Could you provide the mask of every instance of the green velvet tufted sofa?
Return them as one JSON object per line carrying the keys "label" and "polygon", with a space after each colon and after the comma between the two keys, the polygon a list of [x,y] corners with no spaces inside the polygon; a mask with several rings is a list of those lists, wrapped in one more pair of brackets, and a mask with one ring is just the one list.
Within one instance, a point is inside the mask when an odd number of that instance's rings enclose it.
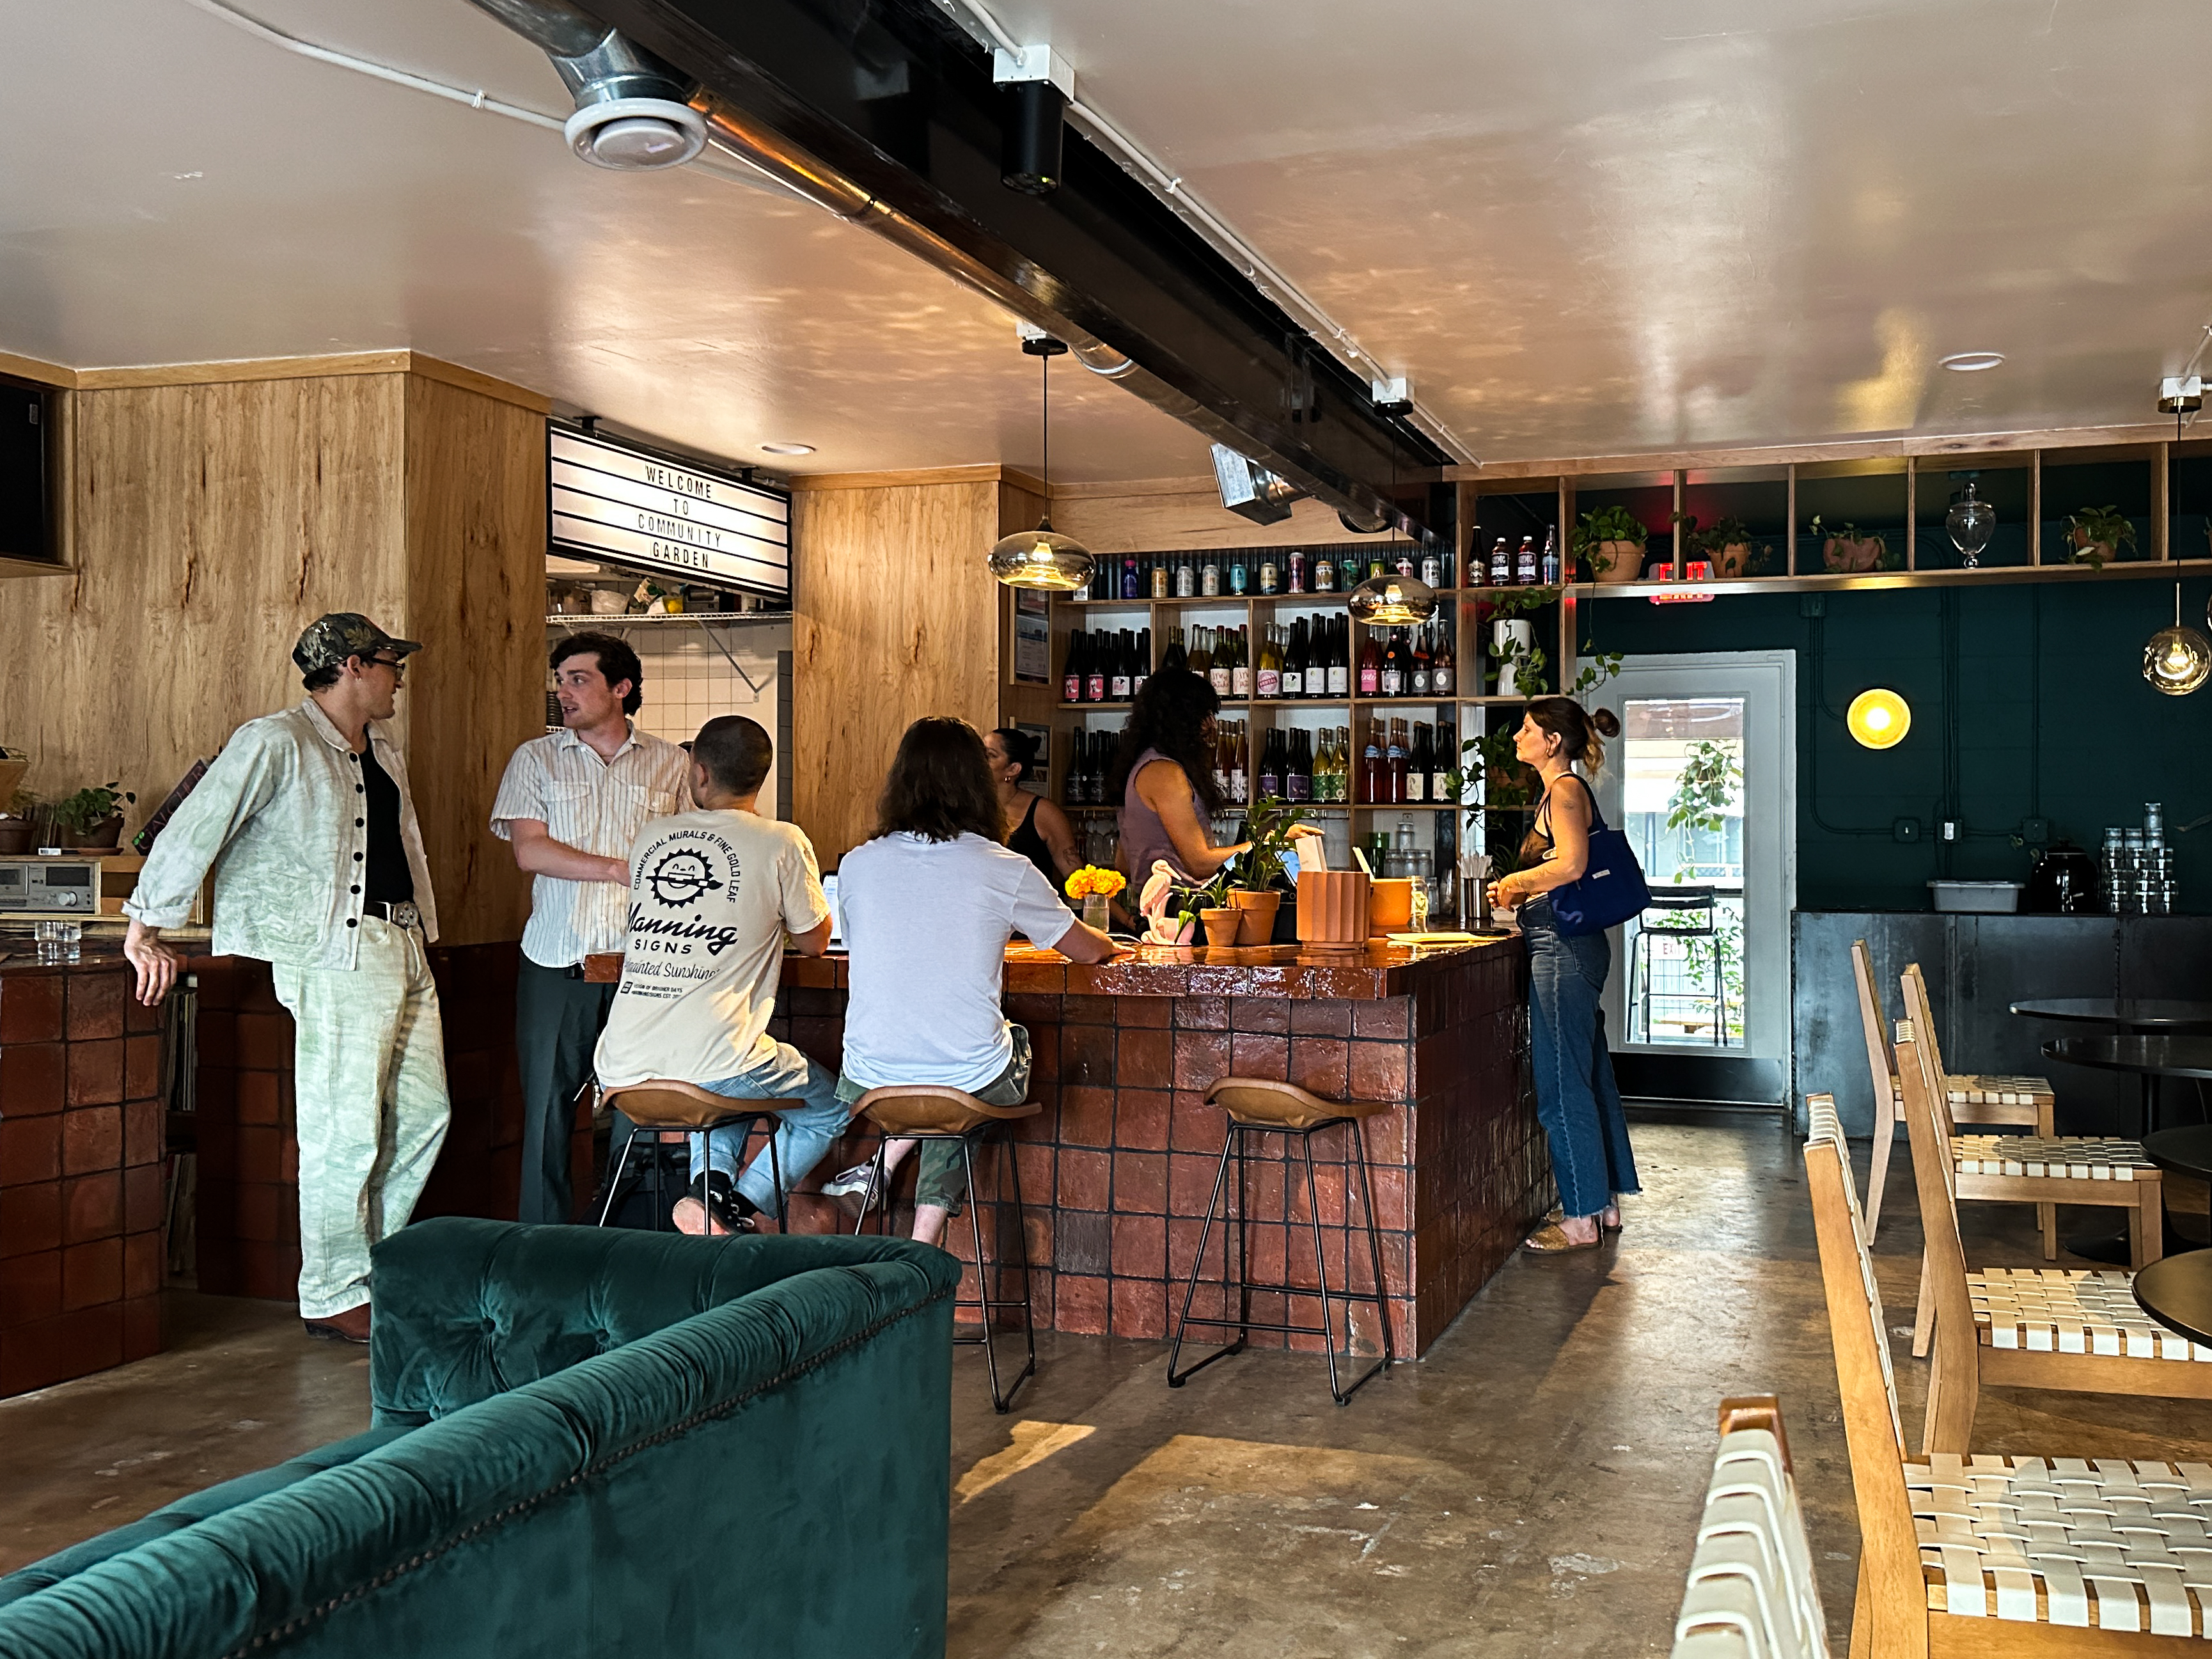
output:
{"label": "green velvet tufted sofa", "polygon": [[942,1251],[893,1238],[808,1237],[725,1239],[439,1218],[407,1228],[376,1250],[372,1429],[281,1466],[217,1486],[0,1579],[0,1654],[9,1659],[209,1659],[291,1652],[379,1658],[747,1655],[867,1659],[943,1654],[946,1604],[951,1322],[958,1264]]}

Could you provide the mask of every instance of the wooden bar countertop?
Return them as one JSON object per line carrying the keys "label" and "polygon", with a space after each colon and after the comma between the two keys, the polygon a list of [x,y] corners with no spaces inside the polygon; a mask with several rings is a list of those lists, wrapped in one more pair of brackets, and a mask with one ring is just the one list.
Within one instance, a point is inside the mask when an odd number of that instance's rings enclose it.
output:
{"label": "wooden bar countertop", "polygon": [[[1053,951],[1018,943],[1007,945],[1005,988],[1009,994],[1117,996],[1255,996],[1304,999],[1382,1000],[1415,994],[1425,981],[1485,954],[1522,949],[1517,934],[1463,942],[1408,946],[1373,940],[1361,952],[1318,951],[1293,945],[1228,949],[1136,946],[1108,963],[1079,965]],[[842,989],[848,986],[848,958],[841,951],[817,958],[787,954],[781,982],[787,988]]]}

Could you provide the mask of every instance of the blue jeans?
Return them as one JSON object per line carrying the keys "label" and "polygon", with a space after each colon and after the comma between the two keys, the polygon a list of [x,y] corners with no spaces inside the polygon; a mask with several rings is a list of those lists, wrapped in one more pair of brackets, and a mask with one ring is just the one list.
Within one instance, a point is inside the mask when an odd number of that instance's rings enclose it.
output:
{"label": "blue jeans", "polygon": [[[850,1111],[836,1097],[837,1075],[787,1044],[778,1043],[773,1056],[737,1076],[702,1085],[710,1091],[735,1098],[803,1099],[804,1106],[780,1112],[774,1145],[786,1193],[816,1166],[848,1126]],[[705,1166],[733,1179],[736,1190],[759,1209],[775,1212],[779,1202],[767,1146],[740,1176],[737,1166],[744,1132],[737,1125],[690,1136],[690,1173],[696,1181]]]}
{"label": "blue jeans", "polygon": [[1615,1194],[1640,1192],[1623,1108],[1604,1035],[1600,997],[1610,967],[1610,945],[1604,933],[1565,936],[1556,929],[1549,900],[1541,896],[1522,906],[1517,917],[1530,955],[1530,1044],[1540,1119],[1547,1134],[1563,1212],[1569,1217],[1593,1216],[1607,1207]]}

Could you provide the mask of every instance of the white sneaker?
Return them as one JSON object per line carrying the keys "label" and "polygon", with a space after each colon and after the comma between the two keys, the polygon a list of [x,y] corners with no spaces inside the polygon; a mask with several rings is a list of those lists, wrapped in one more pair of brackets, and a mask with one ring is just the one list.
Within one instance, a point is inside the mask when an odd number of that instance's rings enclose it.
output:
{"label": "white sneaker", "polygon": [[831,1197],[860,1196],[867,1193],[872,1184],[873,1175],[873,1165],[872,1162],[851,1167],[839,1173],[820,1188],[822,1194]]}

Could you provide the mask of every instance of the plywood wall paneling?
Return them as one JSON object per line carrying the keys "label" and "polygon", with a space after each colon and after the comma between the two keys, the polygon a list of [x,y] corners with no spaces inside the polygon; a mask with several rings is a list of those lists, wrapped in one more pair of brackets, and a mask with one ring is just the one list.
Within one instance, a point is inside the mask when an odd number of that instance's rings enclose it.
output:
{"label": "plywood wall paneling", "polygon": [[357,611],[428,647],[398,704],[398,721],[449,942],[472,943],[519,937],[525,888],[510,860],[487,859],[483,826],[499,770],[514,744],[541,728],[544,450],[543,419],[527,408],[422,377],[356,371],[322,376],[246,375],[221,381],[96,389],[70,394],[74,568],[65,574],[7,582],[0,598],[0,741],[32,755],[27,786],[48,798],[114,778],[141,797],[127,822],[132,830],[196,759],[214,754],[244,720],[295,704],[305,696],[289,651],[305,624],[329,611]]}
{"label": "plywood wall paneling", "polygon": [[[1172,482],[1182,488],[1143,487],[1138,493],[1109,493],[1112,486],[1084,486],[1054,492],[1052,516],[1054,526],[1100,554],[1343,543],[1355,539],[1340,524],[1334,509],[1309,498],[1294,503],[1291,517],[1274,525],[1259,526],[1222,507],[1216,485],[1211,479]],[[1391,535],[1372,538],[1376,545],[1387,545],[1405,538]]]}
{"label": "plywood wall paneling", "polygon": [[886,767],[908,723],[926,714],[953,714],[985,727],[997,723],[1000,592],[983,558],[1000,524],[998,483],[980,482],[801,492],[793,502],[795,590],[793,764],[793,817],[809,834],[826,866],[866,836]]}
{"label": "plywood wall paneling", "polygon": [[49,797],[114,778],[140,795],[132,830],[196,758],[214,753],[243,720],[292,704],[302,695],[289,649],[305,623],[331,609],[400,615],[404,588],[397,458],[403,411],[397,377],[104,391],[73,394],[76,568],[67,575],[8,583],[0,611],[0,741],[33,756],[27,787]]}
{"label": "plywood wall paneling", "polygon": [[521,406],[416,374],[405,379],[406,635],[424,643],[409,673],[410,773],[441,910],[441,942],[461,945],[518,939],[529,909],[529,882],[487,824],[492,798],[514,748],[544,732],[546,440],[544,417]]}

